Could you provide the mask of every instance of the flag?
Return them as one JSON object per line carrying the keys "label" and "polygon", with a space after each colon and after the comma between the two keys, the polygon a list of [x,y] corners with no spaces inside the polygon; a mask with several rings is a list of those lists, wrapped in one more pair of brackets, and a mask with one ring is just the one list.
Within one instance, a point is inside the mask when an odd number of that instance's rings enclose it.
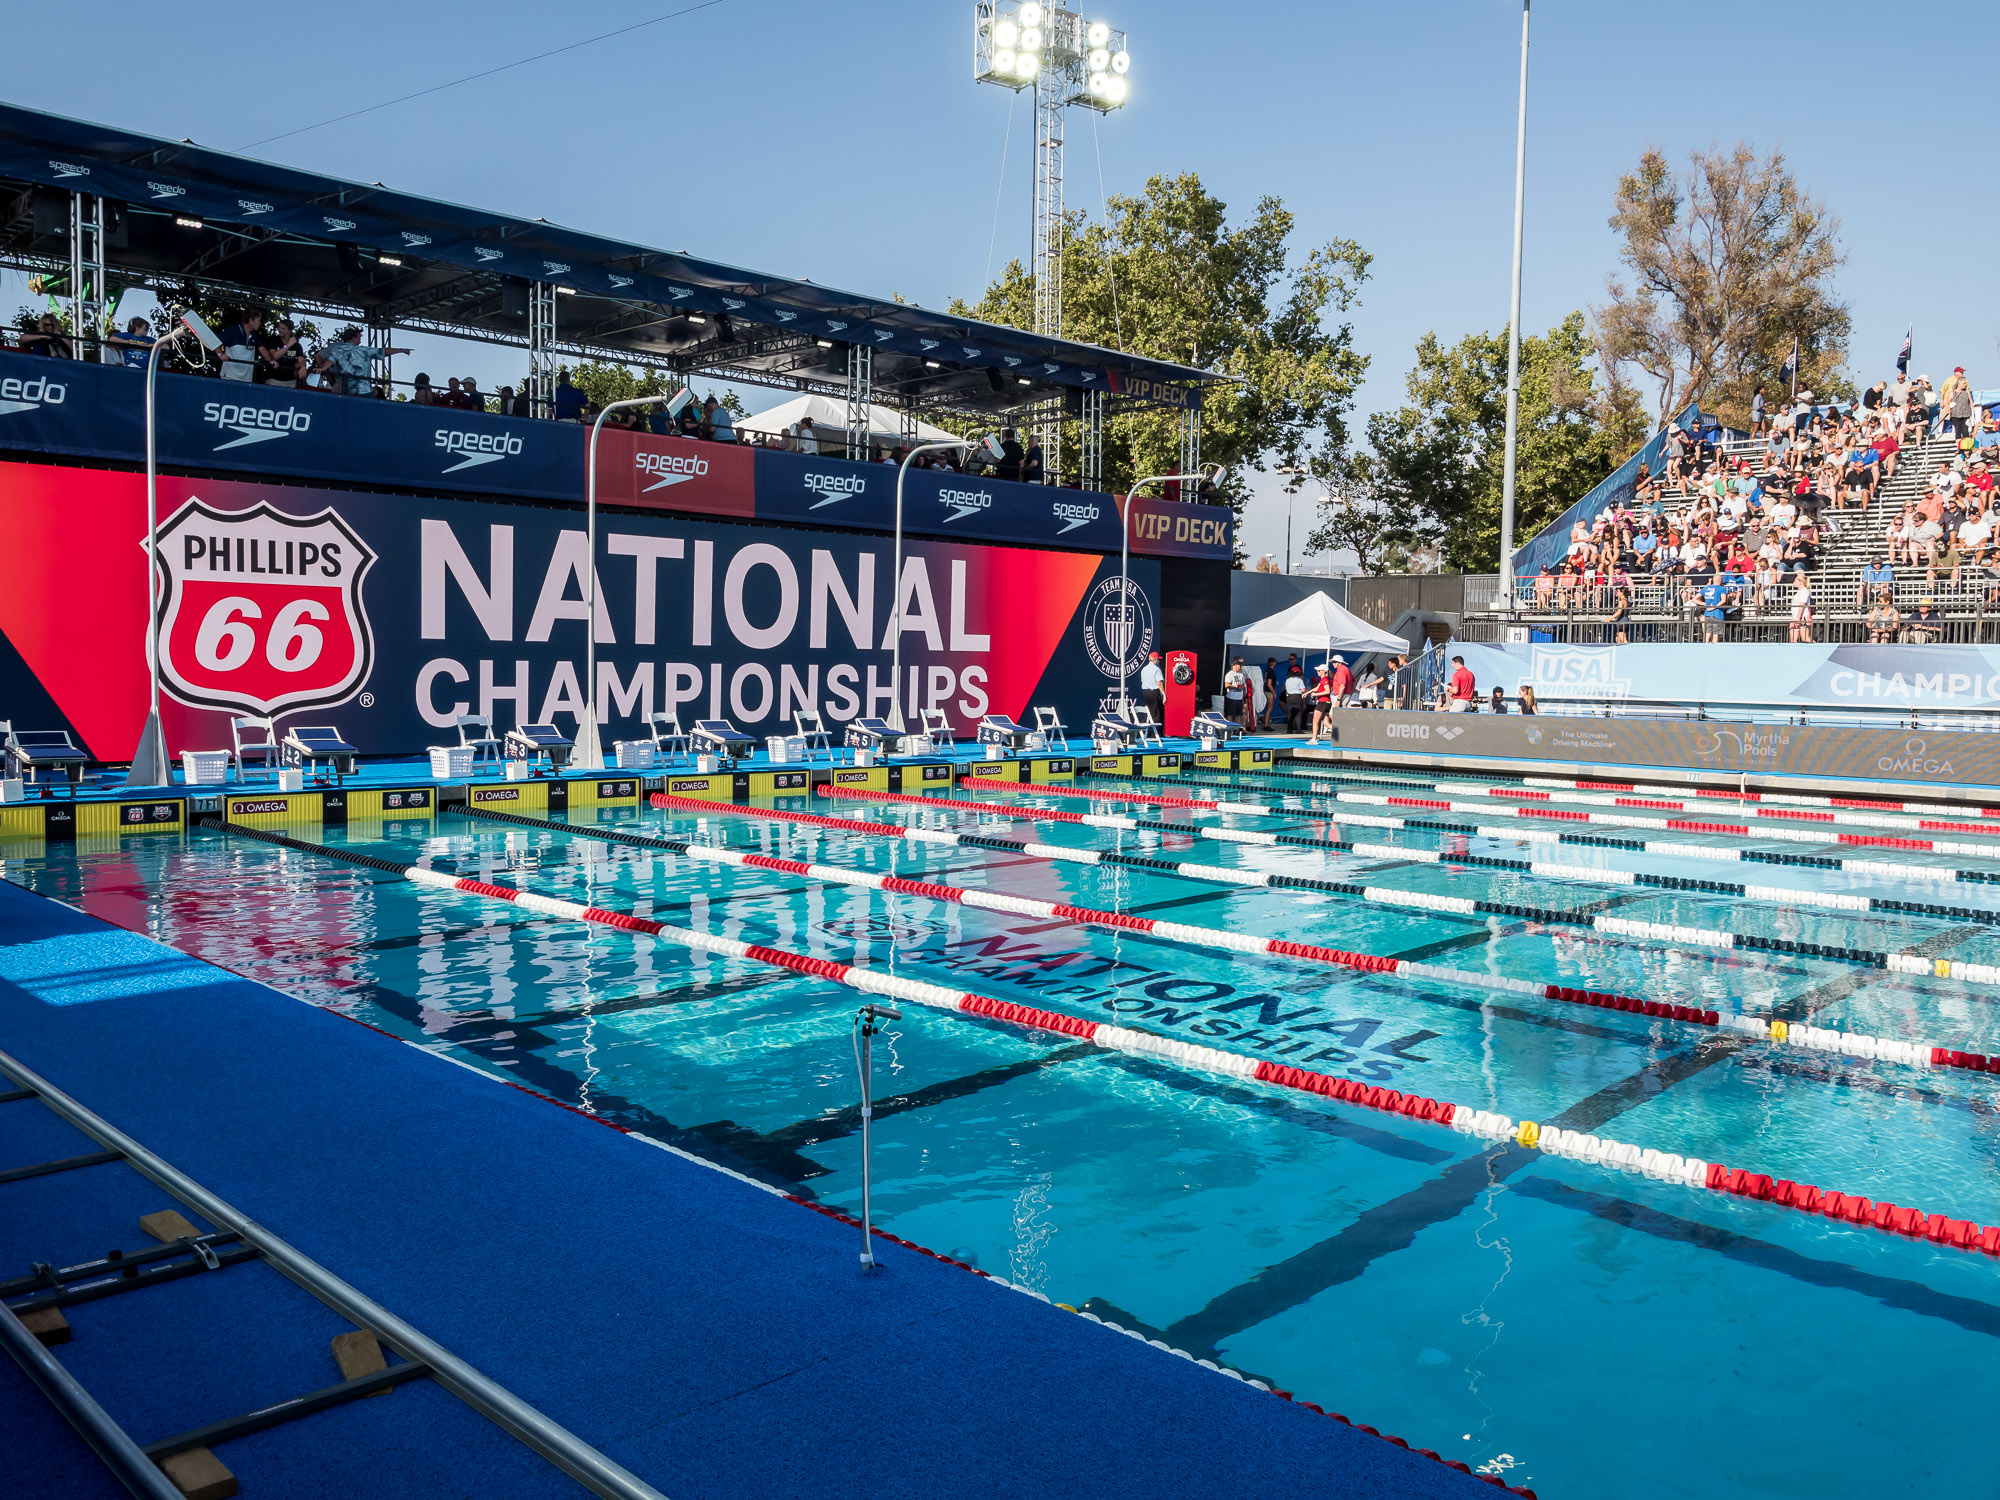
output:
{"label": "flag", "polygon": [[1907,371],[1912,352],[1912,346],[1913,324],[1908,327],[1897,360],[1897,368],[1899,377],[1907,377]]}
{"label": "flag", "polygon": [[1779,373],[1779,381],[1788,386],[1794,395],[1796,394],[1798,369],[1798,343],[1795,337],[1791,352]]}

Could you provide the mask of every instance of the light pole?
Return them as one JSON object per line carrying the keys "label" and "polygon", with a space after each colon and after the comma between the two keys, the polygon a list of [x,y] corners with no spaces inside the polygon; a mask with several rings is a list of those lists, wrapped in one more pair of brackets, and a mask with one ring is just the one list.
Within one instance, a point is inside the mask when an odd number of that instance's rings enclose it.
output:
{"label": "light pole", "polygon": [[597,467],[595,459],[598,439],[605,417],[615,410],[654,404],[664,399],[658,395],[619,399],[603,405],[593,423],[587,445],[587,541],[588,565],[585,583],[587,602],[586,670],[584,688],[585,703],[571,760],[581,770],[602,770],[604,763],[597,714],[595,621],[597,597],[596,553],[597,512]]}
{"label": "light pole", "polygon": [[220,347],[220,339],[193,309],[182,312],[178,326],[154,341],[149,353],[144,386],[146,491],[148,518],[147,561],[148,578],[147,625],[147,653],[149,672],[149,710],[126,780],[130,786],[170,786],[173,780],[162,728],[159,650],[158,567],[157,554],[158,520],[156,444],[156,375],[161,352],[191,332],[209,352]]}
{"label": "light pole", "polygon": [[872,1270],[877,1264],[872,1252],[871,1151],[872,1100],[871,1096],[872,1040],[884,1020],[902,1020],[902,1012],[893,1006],[872,1004],[861,1006],[855,1018],[857,1061],[861,1098],[860,1114],[863,1187],[862,1214],[863,1244],[859,1259],[864,1269]]}
{"label": "light pole", "polygon": [[[1187,493],[1186,483],[1198,484],[1203,473],[1210,468],[1214,470],[1212,483],[1219,487],[1227,471],[1225,465],[1217,464],[1203,466],[1190,475],[1172,473],[1148,476],[1137,481],[1130,487],[1120,508],[1121,520],[1121,536],[1120,601],[1121,607],[1129,608],[1129,518],[1131,503],[1139,490],[1148,485],[1173,480],[1184,481],[1183,494]],[[1120,646],[1120,713],[1129,712],[1129,659],[1128,641]]]}
{"label": "light pole", "polygon": [[905,729],[902,705],[903,691],[900,674],[900,652],[902,632],[902,609],[901,568],[903,543],[904,479],[910,463],[917,455],[927,452],[983,446],[991,459],[998,460],[1003,454],[1003,448],[992,436],[979,440],[963,439],[943,440],[919,445],[908,452],[898,468],[896,495],[892,574],[892,702],[891,727],[900,733]]}
{"label": "light pole", "polygon": [[[1287,490],[1288,503],[1285,560],[1285,574],[1290,575],[1292,568],[1292,543],[1293,509],[1296,496],[1296,489]],[[1330,498],[1332,493],[1331,486],[1324,480],[1313,474],[1310,469],[1294,466],[1280,466],[1274,471],[1279,474],[1314,479],[1326,488]]]}
{"label": "light pole", "polygon": [[1520,381],[1520,338],[1525,161],[1530,0],[1522,0],[1521,50],[1517,134],[1515,204],[1509,338],[1509,352],[1499,569],[1502,613],[1511,615],[1514,591],[1513,536],[1515,519],[1517,436]]}

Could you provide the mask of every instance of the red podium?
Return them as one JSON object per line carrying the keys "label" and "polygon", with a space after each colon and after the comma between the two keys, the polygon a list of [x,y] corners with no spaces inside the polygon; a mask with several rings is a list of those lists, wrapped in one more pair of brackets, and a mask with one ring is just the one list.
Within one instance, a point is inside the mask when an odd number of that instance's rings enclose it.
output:
{"label": "red podium", "polygon": [[1174,651],[1166,654],[1164,697],[1164,731],[1168,736],[1183,737],[1190,733],[1190,722],[1197,709],[1196,670],[1197,658],[1194,652]]}

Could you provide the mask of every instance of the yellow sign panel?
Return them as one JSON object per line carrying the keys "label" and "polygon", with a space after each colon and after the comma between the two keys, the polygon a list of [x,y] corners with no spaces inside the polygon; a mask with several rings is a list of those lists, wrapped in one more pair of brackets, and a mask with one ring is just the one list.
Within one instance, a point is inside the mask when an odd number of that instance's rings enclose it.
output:
{"label": "yellow sign panel", "polygon": [[535,781],[474,784],[467,789],[469,807],[513,812],[546,812],[548,804],[548,792],[546,783]]}
{"label": "yellow sign panel", "polygon": [[376,819],[427,818],[435,815],[436,791],[431,787],[365,789],[348,792],[347,807],[349,819]]}
{"label": "yellow sign panel", "polygon": [[576,810],[597,807],[629,807],[638,805],[642,784],[640,779],[630,776],[615,778],[590,778],[570,780],[565,783],[569,809]]}
{"label": "yellow sign panel", "polygon": [[40,805],[12,805],[0,807],[0,838],[41,840],[44,836],[46,809]]}
{"label": "yellow sign panel", "polygon": [[748,775],[748,795],[753,798],[767,798],[783,796],[807,796],[810,792],[810,773],[804,769],[786,770],[752,771]]}
{"label": "yellow sign panel", "polygon": [[830,779],[833,785],[844,788],[860,788],[868,790],[886,792],[888,788],[888,768],[883,766],[856,768],[837,768],[832,771]]}
{"label": "yellow sign panel", "polygon": [[1256,749],[1245,752],[1237,752],[1239,765],[1246,763],[1243,758],[1247,754],[1247,764],[1255,766],[1271,765],[1274,761],[1274,752],[1267,749]]}
{"label": "yellow sign panel", "polygon": [[178,798],[141,801],[87,802],[78,804],[76,811],[76,826],[79,836],[148,832],[182,832],[185,826],[185,803]]}
{"label": "yellow sign panel", "polygon": [[733,773],[719,773],[707,775],[667,776],[665,790],[669,795],[727,802],[733,800],[734,778]]}
{"label": "yellow sign panel", "polygon": [[1194,757],[1196,767],[1233,769],[1233,755],[1229,752],[1197,752]]}
{"label": "yellow sign panel", "polygon": [[1096,756],[1091,759],[1090,770],[1101,773],[1125,776],[1133,775],[1133,756]]}
{"label": "yellow sign panel", "polygon": [[325,795],[319,791],[293,793],[265,793],[226,796],[222,800],[222,815],[227,821],[255,827],[280,826],[296,823],[322,821]]}
{"label": "yellow sign panel", "polygon": [[1066,782],[1075,779],[1075,762],[1072,758],[1032,759],[1025,763],[1030,781],[1037,783]]}
{"label": "yellow sign panel", "polygon": [[1182,763],[1184,758],[1179,752],[1141,755],[1139,774],[1147,777],[1178,776],[1182,774]]}
{"label": "yellow sign panel", "polygon": [[971,763],[964,768],[963,776],[1016,781],[1020,780],[1022,763],[1002,760]]}

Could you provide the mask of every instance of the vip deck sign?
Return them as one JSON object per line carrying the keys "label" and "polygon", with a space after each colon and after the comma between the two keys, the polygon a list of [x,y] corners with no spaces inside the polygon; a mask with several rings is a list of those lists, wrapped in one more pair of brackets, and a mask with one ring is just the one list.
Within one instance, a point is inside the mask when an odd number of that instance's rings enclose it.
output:
{"label": "vip deck sign", "polygon": [[164,689],[190,706],[263,716],[281,715],[342,703],[361,689],[373,664],[373,638],[362,600],[362,584],[377,555],[332,507],[304,516],[287,514],[262,501],[244,510],[224,510],[190,498],[160,528],[158,554],[161,676]]}

